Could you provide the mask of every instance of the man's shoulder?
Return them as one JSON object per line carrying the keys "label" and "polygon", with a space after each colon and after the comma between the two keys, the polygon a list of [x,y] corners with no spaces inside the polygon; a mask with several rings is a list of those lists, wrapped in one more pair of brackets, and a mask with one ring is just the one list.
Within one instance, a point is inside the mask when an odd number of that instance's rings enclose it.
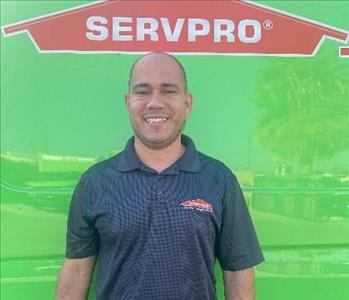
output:
{"label": "man's shoulder", "polygon": [[100,178],[107,176],[113,176],[118,170],[119,162],[123,154],[123,151],[120,152],[104,160],[96,162],[96,163],[91,166],[82,174],[82,178],[86,180],[97,180]]}
{"label": "man's shoulder", "polygon": [[201,164],[203,172],[217,173],[218,174],[223,176],[224,177],[231,177],[236,178],[233,172],[232,171],[225,163],[218,159],[203,153],[199,151],[197,151]]}

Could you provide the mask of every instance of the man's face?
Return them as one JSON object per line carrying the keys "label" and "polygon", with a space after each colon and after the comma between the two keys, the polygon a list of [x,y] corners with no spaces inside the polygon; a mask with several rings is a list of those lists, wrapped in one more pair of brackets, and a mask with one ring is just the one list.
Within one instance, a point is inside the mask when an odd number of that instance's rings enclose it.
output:
{"label": "man's face", "polygon": [[178,138],[184,125],[186,118],[191,110],[192,102],[191,95],[186,93],[183,74],[180,68],[173,59],[163,54],[150,54],[140,59],[134,67],[130,81],[129,94],[125,96],[126,103],[134,133],[141,143],[152,149],[162,149],[171,144]]}

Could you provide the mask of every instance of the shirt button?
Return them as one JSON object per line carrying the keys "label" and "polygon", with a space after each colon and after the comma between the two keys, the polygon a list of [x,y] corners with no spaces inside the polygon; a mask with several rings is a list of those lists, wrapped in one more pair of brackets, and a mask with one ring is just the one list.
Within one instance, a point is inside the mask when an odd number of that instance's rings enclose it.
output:
{"label": "shirt button", "polygon": [[161,190],[157,190],[157,195],[161,195],[162,193],[162,191]]}

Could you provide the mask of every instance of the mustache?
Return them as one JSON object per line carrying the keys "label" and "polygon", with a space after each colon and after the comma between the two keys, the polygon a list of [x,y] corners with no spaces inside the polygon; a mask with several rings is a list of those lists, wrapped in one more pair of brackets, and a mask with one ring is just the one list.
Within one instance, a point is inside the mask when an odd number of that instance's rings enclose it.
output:
{"label": "mustache", "polygon": [[169,112],[165,110],[153,109],[155,110],[148,110],[144,112],[143,112],[141,116],[144,118],[145,117],[147,117],[155,115],[159,115],[163,116],[168,117],[170,116]]}

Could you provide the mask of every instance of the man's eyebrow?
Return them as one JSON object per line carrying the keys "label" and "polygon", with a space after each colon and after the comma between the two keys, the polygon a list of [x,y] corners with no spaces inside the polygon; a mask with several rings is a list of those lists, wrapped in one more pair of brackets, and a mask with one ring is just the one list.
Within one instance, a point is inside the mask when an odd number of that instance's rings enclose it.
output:
{"label": "man's eyebrow", "polygon": [[179,87],[176,83],[172,83],[167,82],[163,83],[162,82],[161,86],[166,88],[167,87],[174,87],[178,89]]}
{"label": "man's eyebrow", "polygon": [[147,83],[143,82],[139,83],[138,83],[133,86],[132,85],[132,89],[135,89],[144,87],[148,87],[151,86]]}

